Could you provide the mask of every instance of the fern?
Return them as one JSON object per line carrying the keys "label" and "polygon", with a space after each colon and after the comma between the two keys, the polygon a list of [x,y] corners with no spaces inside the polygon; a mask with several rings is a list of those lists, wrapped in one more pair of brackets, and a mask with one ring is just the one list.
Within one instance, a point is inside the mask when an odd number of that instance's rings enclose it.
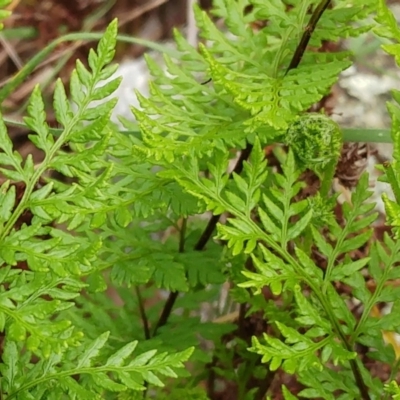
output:
{"label": "fern", "polygon": [[[398,227],[400,222],[398,217],[400,209],[398,204],[400,200],[399,173],[399,161],[400,157],[399,138],[399,104],[387,103],[387,107],[391,117],[392,123],[391,134],[394,146],[393,149],[393,162],[383,167],[386,173],[383,179],[389,182],[393,190],[396,201],[391,200],[386,194],[382,195],[390,224],[395,227],[396,234],[398,237]],[[394,44],[386,44],[381,47],[389,54],[394,56],[397,65],[400,65],[400,57],[399,59],[400,49],[399,45],[400,37],[400,32],[393,14],[387,7],[384,2],[379,1],[377,21],[380,25],[375,29],[376,33],[382,37],[387,38],[395,42]],[[400,92],[396,90],[392,90],[393,97],[396,103],[400,102]]]}
{"label": "fern", "polygon": [[[216,14],[225,18],[234,38],[230,40],[216,28],[206,13],[196,8],[196,19],[203,38],[209,41],[208,47],[202,46],[200,54],[196,54],[176,32],[177,45],[182,54],[181,59],[185,61],[185,70],[180,69],[169,57],[165,56],[168,78],[161,69],[149,60],[149,68],[156,79],[151,88],[151,100],[139,95],[141,105],[146,111],[135,110],[135,115],[140,124],[146,146],[138,146],[138,150],[159,160],[171,161],[179,154],[189,154],[194,151],[198,154],[210,153],[210,149],[236,146],[243,148],[245,139],[251,139],[256,131],[264,141],[272,140],[284,130],[297,114],[319,101],[336,80],[339,73],[350,65],[346,53],[306,53],[301,66],[285,74],[290,58],[300,39],[307,16],[306,10],[314,1],[297,2],[288,14],[283,2],[276,2],[276,11],[273,6],[258,2],[252,2],[253,10],[249,13],[245,12],[247,2],[219,1],[216,5]],[[330,33],[326,39],[321,31],[318,41],[346,35],[355,35],[368,28],[355,29],[342,21],[357,13],[367,15],[374,3],[351,7],[344,1],[325,17],[330,26],[336,26],[338,33],[334,34],[335,29],[322,31]],[[273,15],[273,24],[256,33],[248,25],[260,18],[268,18]],[[202,71],[212,78],[213,86],[203,85],[197,77]],[[200,117],[207,114],[207,120]],[[176,89],[171,92],[171,85]]]}
{"label": "fern", "polygon": [[[364,291],[359,271],[366,266],[370,259],[338,261],[338,257],[362,246],[369,240],[371,232],[364,229],[376,219],[376,214],[369,214],[374,205],[363,205],[368,196],[366,176],[352,198],[353,205],[344,205],[345,225],[343,229],[328,216],[332,238],[337,238],[334,245],[326,243],[320,232],[315,213],[319,214],[332,203],[317,196],[313,199],[294,202],[293,198],[300,192],[301,184],[297,181],[303,168],[312,168],[324,182],[319,196],[327,196],[327,184],[332,177],[340,148],[340,140],[333,142],[334,152],[325,143],[319,148],[311,149],[313,137],[295,138],[288,127],[304,134],[301,127],[292,124],[296,116],[318,101],[335,80],[339,72],[348,66],[347,54],[325,54],[306,52],[299,67],[289,71],[289,61],[301,37],[309,2],[298,2],[288,13],[280,2],[267,6],[254,2],[251,11],[245,14],[246,2],[237,3],[232,10],[222,1],[217,3],[216,14],[225,18],[235,37],[229,41],[218,32],[206,14],[197,10],[196,15],[203,37],[211,42],[208,47],[201,46],[200,51],[212,80],[213,98],[203,96],[211,94],[208,86],[205,90],[196,79],[193,64],[184,77],[167,57],[166,63],[171,79],[162,78],[162,71],[149,62],[158,86],[152,88],[151,100],[141,98],[141,105],[147,112],[134,111],[143,131],[143,145],[139,150],[169,168],[159,173],[159,177],[174,179],[214,214],[229,213],[228,225],[219,225],[219,239],[225,240],[233,255],[250,254],[257,272],[243,271],[249,280],[238,286],[256,289],[255,295],[268,286],[274,295],[292,292],[296,300],[294,311],[297,316],[295,326],[288,326],[278,320],[276,324],[277,333],[282,339],[265,336],[266,346],[254,337],[252,350],[261,355],[272,371],[281,366],[286,372],[299,374],[299,380],[314,388],[304,391],[305,396],[325,395],[305,376],[315,364],[329,375],[333,370],[325,366],[329,362],[342,365],[344,374],[354,376],[347,385],[337,385],[337,389],[346,392],[348,396],[358,396],[360,390],[364,396],[369,389],[378,394],[382,387],[374,385],[360,365],[354,347],[356,336],[349,341],[345,336],[356,329],[354,318],[332,286],[332,282],[342,281],[354,287],[354,294],[358,299]],[[259,141],[265,144],[281,136],[293,147],[283,167],[284,175],[274,175],[275,186],[266,189],[267,170]],[[243,176],[233,173],[231,182],[227,172],[228,154],[224,148],[234,146],[244,148],[244,139],[254,144],[249,163],[244,162]],[[305,244],[298,238],[308,234],[329,262],[324,274],[300,248]],[[325,23],[338,22],[361,10],[367,15],[373,4],[351,8],[344,2],[324,15]],[[234,120],[220,124],[217,131],[211,126],[213,113],[220,115],[234,115],[245,129],[235,135]],[[261,16],[274,19],[272,24],[258,32],[243,27]],[[203,155],[212,160],[206,164],[212,178],[203,178],[198,157]],[[348,29],[340,22],[337,36],[357,34],[367,28]],[[205,115],[203,100],[214,108],[206,122],[196,120],[196,115]],[[317,167],[316,163],[326,158],[321,151],[333,156],[332,162]],[[269,51],[260,52],[263,35],[275,45],[264,47]],[[239,112],[226,113],[227,99]],[[170,85],[182,88],[179,97],[174,96]],[[315,126],[315,132],[332,136],[321,126]],[[295,255],[288,253],[288,245],[295,240]],[[225,140],[222,136],[227,131],[237,142]],[[313,38],[317,44],[325,36],[316,34]],[[304,296],[304,287],[311,288],[311,295]],[[213,135],[214,145],[202,132]],[[186,89],[189,76],[192,83],[190,92]],[[193,56],[199,68],[201,59]],[[310,160],[304,164],[301,153]],[[304,328],[307,333],[302,335],[297,332]],[[259,222],[252,220],[256,211]],[[175,150],[174,155],[169,152],[172,145]],[[214,148],[214,155],[210,155],[209,149]],[[179,36],[177,42],[185,44]],[[179,116],[173,116],[179,109]]]}
{"label": "fern", "polygon": [[[352,64],[350,52],[324,52],[322,44],[371,31],[370,14],[377,11],[378,34],[396,42],[383,48],[398,59],[399,28],[383,1],[313,0],[215,0],[212,15],[223,20],[228,33],[219,30],[210,15],[195,6],[195,14],[202,41],[195,50],[177,30],[174,34],[178,51],[164,54],[165,69],[147,57],[152,79],[149,99],[138,93],[141,108],[133,109],[139,128],[123,120],[128,132],[119,132],[109,119],[117,99],[110,98],[120,82],[112,77],[118,66],[112,63],[117,37],[117,21],[112,21],[96,48],[89,53],[88,66],[78,60],[70,80],[71,102],[60,79],[56,82],[52,107],[61,130],[49,129],[43,97],[39,88],[33,89],[24,123],[32,133],[28,139],[45,154],[39,165],[15,152],[4,122],[0,115],[0,170],[5,179],[0,188],[0,330],[2,334],[1,397],[7,399],[75,399],[216,398],[219,387],[231,389],[242,400],[280,396],[268,388],[280,371],[299,385],[298,391],[282,385],[283,398],[369,399],[398,394],[396,379],[400,363],[386,335],[398,331],[399,300],[397,285],[400,243],[397,238],[399,190],[398,105],[390,104],[395,161],[383,168],[396,196],[385,199],[388,221],[395,229],[380,242],[372,239],[372,225],[378,216],[369,202],[368,177],[363,174],[349,202],[340,206],[342,221],[335,219],[336,196],[330,191],[343,140],[341,128],[326,115],[307,112],[326,95],[342,71]],[[389,380],[379,380],[369,370],[368,359],[393,369]],[[315,174],[321,185],[306,199],[304,195],[304,174]],[[391,303],[391,311],[377,319],[373,312],[380,303]],[[278,162],[278,166],[267,163],[265,149],[268,145]],[[24,77],[17,75],[1,92],[18,85]],[[349,309],[350,300],[362,304],[359,315]],[[368,247],[368,256],[359,258],[355,251]],[[375,290],[371,291],[365,275],[375,282]]]}
{"label": "fern", "polygon": [[[127,226],[132,218],[125,206],[133,202],[132,195],[128,201],[118,194],[123,188],[114,187],[109,180],[113,178],[113,161],[104,157],[114,134],[109,125],[110,115],[116,100],[107,100],[100,106],[93,107],[93,101],[104,99],[118,87],[119,79],[112,80],[102,86],[98,85],[116,71],[116,66],[108,66],[112,59],[116,42],[117,22],[113,21],[95,51],[89,52],[89,70],[79,61],[71,77],[70,92],[77,111],[73,112],[61,80],[57,81],[54,97],[54,108],[57,120],[62,127],[62,133],[55,139],[47,125],[42,96],[37,86],[32,93],[25,123],[35,133],[29,137],[31,142],[45,153],[44,161],[35,168],[30,155],[25,161],[13,150],[3,120],[0,124],[2,174],[9,179],[2,186],[2,215],[0,257],[2,262],[0,325],[6,339],[3,355],[1,391],[8,398],[60,398],[67,395],[71,398],[101,398],[108,391],[144,390],[145,381],[157,386],[163,385],[155,373],[176,378],[175,368],[181,368],[191,353],[191,349],[170,356],[166,352],[155,356],[155,351],[144,353],[133,361],[124,363],[138,343],[129,344],[100,362],[99,351],[106,343],[109,334],[102,333],[90,344],[84,340],[88,347],[84,352],[78,350],[83,341],[83,333],[76,328],[66,316],[66,310],[76,306],[75,300],[85,287],[92,291],[105,290],[106,284],[100,272],[103,264],[97,262],[104,240],[86,227],[99,225],[107,218],[121,226]],[[49,178],[43,183],[38,182],[50,170],[55,170],[67,177],[75,179],[76,184],[70,186]],[[18,229],[14,228],[22,215],[29,211],[33,218]],[[17,201],[16,185],[9,180],[23,183],[24,191],[21,199]],[[75,153],[69,154],[62,150],[68,143]],[[86,283],[79,278],[90,275]],[[60,229],[59,224],[64,224],[68,230]],[[72,376],[81,376],[77,382]],[[21,269],[24,263],[29,270]]]}
{"label": "fern", "polygon": [[[2,185],[10,189],[5,195],[8,199],[8,203],[2,203],[8,207],[8,217],[2,227],[0,254],[3,266],[10,274],[3,274],[3,294],[4,300],[2,312],[6,332],[12,340],[21,341],[28,339],[27,346],[34,351],[38,351],[40,343],[44,344],[41,354],[47,356],[53,351],[59,351],[62,346],[75,343],[76,337],[67,320],[54,324],[49,323],[51,315],[73,304],[65,301],[77,296],[84,285],[75,279],[93,270],[91,264],[101,244],[97,241],[91,242],[84,238],[78,238],[59,229],[45,225],[53,221],[64,222],[70,220],[69,229],[79,226],[80,214],[70,215],[62,210],[57,202],[58,194],[54,192],[52,182],[46,183],[43,187],[35,189],[39,179],[45,171],[53,167],[57,157],[57,153],[65,142],[74,142],[74,138],[82,131],[82,121],[92,113],[89,106],[97,81],[105,76],[102,72],[103,67],[112,59],[112,49],[115,44],[116,21],[109,28],[108,35],[100,42],[97,54],[92,51],[92,75],[87,71],[88,80],[80,83],[87,85],[87,94],[78,90],[79,81],[78,74],[73,75],[71,89],[74,99],[80,107],[79,113],[74,116],[71,111],[61,81],[57,83],[54,103],[58,119],[65,129],[56,142],[52,137],[45,122],[44,105],[37,87],[31,96],[26,123],[36,133],[30,137],[32,142],[45,152],[45,160],[35,169],[30,156],[23,164],[21,157],[12,152],[12,146],[3,122],[0,128],[3,139],[1,146],[3,156],[1,162],[6,168],[1,169],[4,175],[14,180],[23,182],[26,187],[21,200],[15,205],[15,190],[11,191],[9,181]],[[22,226],[18,232],[11,230],[22,213],[28,209],[33,213],[32,224]],[[8,266],[16,266],[25,261],[31,272],[13,271]],[[58,296],[56,288],[60,285],[75,293],[68,294],[60,290]],[[52,300],[48,301],[40,298],[45,295],[53,296]],[[108,111],[104,115],[100,109],[100,114],[94,114],[93,117],[108,116]],[[99,182],[93,175],[92,182]],[[105,103],[109,109],[113,104]]]}
{"label": "fern", "polygon": [[[137,342],[130,342],[108,358],[102,366],[95,362],[110,333],[104,333],[88,345],[85,350],[66,362],[61,370],[57,366],[62,360],[61,356],[54,355],[34,365],[24,364],[17,357],[17,348],[14,342],[7,343],[4,350],[5,365],[11,367],[16,373],[8,378],[3,384],[10,399],[14,398],[57,399],[65,393],[72,398],[82,399],[93,398],[101,398],[105,391],[118,392],[129,390],[145,390],[144,381],[157,386],[164,386],[155,373],[170,377],[176,377],[176,371],[183,367],[183,362],[187,360],[191,353],[192,349],[174,355],[158,354],[154,351],[149,351],[141,354],[128,363],[127,360],[135,349]],[[81,381],[74,380],[71,376],[80,374]],[[55,388],[53,381],[58,382]]]}

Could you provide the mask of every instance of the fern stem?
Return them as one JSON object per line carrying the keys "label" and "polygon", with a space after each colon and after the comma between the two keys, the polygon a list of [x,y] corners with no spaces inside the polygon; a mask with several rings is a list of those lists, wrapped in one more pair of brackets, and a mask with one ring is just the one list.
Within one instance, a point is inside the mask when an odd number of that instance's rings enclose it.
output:
{"label": "fern stem", "polygon": [[[319,20],[330,4],[331,0],[321,0],[312,15],[298,46],[286,71],[285,75],[292,69],[296,68],[300,63],[309,42]],[[347,340],[336,318],[333,314],[330,304],[326,300],[325,296],[319,289],[310,279],[306,279],[310,287],[318,298],[321,304],[325,310],[343,344],[348,351],[352,351],[352,346]],[[356,360],[350,360],[349,362],[357,385],[364,400],[370,400],[368,389],[364,381],[359,367]],[[278,246],[273,246],[283,257],[293,265],[296,265],[297,269],[301,271],[302,269],[295,259],[284,249],[282,249]]]}
{"label": "fern stem", "polygon": [[309,22],[306,27],[299,44],[286,71],[285,75],[292,69],[296,68],[300,63],[304,53],[305,53],[308,44],[312,34],[314,31],[319,20],[324,12],[330,4],[331,0],[322,0],[318,5],[314,11],[311,17]]}
{"label": "fern stem", "polygon": [[195,246],[194,247],[195,250],[199,251],[203,250],[205,246],[210,238],[219,220],[221,215],[212,215],[206,227]]}
{"label": "fern stem", "polygon": [[[312,284],[310,286],[322,305],[335,330],[346,350],[350,352],[354,352],[353,347],[344,334],[338,321],[332,311],[332,306],[328,303],[325,295],[319,291],[319,289],[316,285]],[[367,387],[364,381],[356,358],[351,360],[349,360],[350,367],[353,373],[354,378],[363,400],[370,400],[369,392]]]}
{"label": "fern stem", "polygon": [[153,336],[157,336],[156,335],[159,329],[165,325],[168,321],[169,317],[172,312],[173,307],[180,292],[174,291],[170,292],[159,319],[157,323],[153,332]]}
{"label": "fern stem", "polygon": [[142,320],[144,332],[145,339],[147,340],[151,338],[150,332],[148,319],[146,314],[143,302],[143,298],[142,297],[139,289],[138,286],[135,286],[135,290],[138,301],[140,315]]}
{"label": "fern stem", "polygon": [[336,159],[331,161],[325,168],[324,172],[319,176],[321,183],[320,190],[320,194],[322,198],[327,198],[331,189],[336,169],[337,161],[338,163],[338,158]]}
{"label": "fern stem", "polygon": [[266,376],[262,379],[254,398],[256,400],[262,400],[267,399],[267,393],[272,383],[277,372],[278,371],[274,371],[268,370]]}
{"label": "fern stem", "polygon": [[[303,55],[319,20],[330,4],[331,0],[321,0],[313,13],[297,48],[287,69],[286,74],[292,69],[296,68],[300,63]],[[307,279],[307,280],[316,296],[318,297],[320,302],[332,323],[341,341],[348,351],[353,351],[350,342],[348,342],[335,316],[332,312],[331,305],[327,303],[326,298],[316,285],[311,280]],[[357,360],[350,360],[349,363],[351,368],[357,385],[364,400],[370,400],[368,389],[363,379]],[[279,249],[283,256],[290,262],[301,270],[302,269],[289,253],[283,249]]]}
{"label": "fern stem", "polygon": [[[94,85],[91,85],[88,89],[84,99],[78,112],[74,116],[50,149],[46,154],[44,159],[33,174],[29,182],[26,182],[26,187],[21,200],[11,216],[5,225],[1,234],[0,235],[0,242],[9,234],[10,230],[14,227],[16,222],[27,207],[32,193],[34,190],[36,185],[40,178],[49,167],[50,164],[62,146],[67,142],[69,137],[78,123],[84,119],[84,114],[91,102],[92,93],[94,89]],[[93,71],[94,82],[96,80],[97,76],[100,72]],[[1,100],[1,93],[0,95],[0,102]]]}
{"label": "fern stem", "polygon": [[[166,324],[172,311],[173,307],[178,296],[179,292],[171,292],[164,306],[163,310],[159,319],[153,332],[154,337],[157,333],[158,329]],[[179,253],[184,253],[185,238],[187,223],[187,218],[183,218],[182,223],[179,234],[180,238],[179,239]]]}
{"label": "fern stem", "polygon": [[[26,208],[30,197],[35,188],[35,186],[43,174],[48,168],[51,161],[52,161],[56,154],[66,141],[66,139],[70,134],[77,123],[82,120],[82,116],[90,102],[88,97],[86,97],[86,103],[78,113],[74,117],[71,122],[69,127],[66,127],[60,137],[54,144],[32,176],[30,181],[26,183],[26,187],[23,195],[18,205],[4,227],[2,232],[0,235],[0,241],[4,239],[9,233],[11,229],[15,226],[16,222]],[[90,90],[89,97],[91,94]]]}
{"label": "fern stem", "polygon": [[183,253],[185,249],[184,250],[185,244],[186,231],[187,225],[187,218],[182,218],[181,222],[181,226],[179,232],[179,253]]}
{"label": "fern stem", "polygon": [[215,368],[217,365],[218,359],[216,355],[214,354],[211,362],[206,365],[206,366],[209,371],[206,383],[206,387],[207,393],[208,398],[213,399],[215,396],[215,381],[216,377]]}
{"label": "fern stem", "polygon": [[[325,311],[333,324],[335,330],[347,351],[354,352],[353,346],[351,344],[347,339],[342,330],[341,327],[336,318],[331,311],[331,305],[326,301],[326,297],[321,293],[318,297],[318,292],[313,288],[315,294],[316,294],[325,309]],[[364,381],[360,368],[358,364],[357,359],[349,360],[350,367],[352,371],[356,384],[361,394],[363,400],[370,400],[369,391]]]}
{"label": "fern stem", "polygon": [[332,252],[329,257],[327,266],[325,271],[323,284],[321,289],[323,295],[326,295],[328,285],[330,285],[332,272],[335,266],[335,262],[341,253],[340,254],[340,250],[349,233],[348,228],[354,221],[356,217],[354,214],[351,214],[347,221],[346,225],[339,236],[337,238],[335,246]]}
{"label": "fern stem", "polygon": [[[351,344],[347,339],[337,319],[332,311],[332,307],[329,303],[325,294],[321,292],[319,287],[315,285],[313,281],[307,277],[305,277],[305,281],[310,287],[320,302],[333,326],[334,330],[339,337],[346,350],[350,352],[354,352],[353,346]],[[357,360],[353,359],[348,361],[349,362],[357,387],[358,387],[363,400],[370,400],[368,389],[363,379]],[[282,254],[286,260],[296,267],[297,270],[301,271],[302,269],[298,263],[287,251],[283,249],[279,249]],[[304,273],[300,275],[304,275]]]}

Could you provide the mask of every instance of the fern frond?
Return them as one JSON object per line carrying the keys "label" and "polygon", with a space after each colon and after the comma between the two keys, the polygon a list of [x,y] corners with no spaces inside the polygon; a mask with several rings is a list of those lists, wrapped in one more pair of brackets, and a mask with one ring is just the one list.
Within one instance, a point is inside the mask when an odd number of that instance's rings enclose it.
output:
{"label": "fern frond", "polygon": [[[336,341],[331,322],[327,319],[321,316],[317,308],[308,301],[301,291],[300,286],[295,286],[294,291],[297,307],[296,312],[298,316],[295,319],[298,324],[307,330],[304,334],[299,333],[298,330],[283,324],[278,321],[276,323],[277,328],[281,334],[282,339],[275,338],[264,334],[265,345],[260,343],[259,339],[253,338],[253,346],[250,350],[256,353],[262,355],[262,361],[271,363],[269,365],[270,370],[275,370],[281,366],[288,373],[293,374],[296,372],[300,373],[310,368],[317,368],[322,369],[329,359],[336,365],[356,357],[356,353],[349,351]],[[322,352],[319,358],[320,351]]]}
{"label": "fern frond", "polygon": [[[44,273],[37,272],[33,274],[20,274],[8,277],[5,273],[2,279],[2,292],[0,296],[2,300],[0,311],[2,326],[6,331],[8,340],[26,343],[27,348],[34,353],[43,357],[47,357],[53,352],[60,352],[66,347],[77,345],[83,334],[73,329],[71,322],[65,319],[54,323],[51,318],[55,314],[72,306],[71,300],[77,297],[86,285],[78,280],[70,278],[61,278],[55,279]],[[4,291],[4,286],[11,281],[8,291]]]}
{"label": "fern frond", "polygon": [[[351,341],[366,341],[371,342],[372,339],[377,340],[377,345],[382,339],[380,333],[380,329],[384,329],[388,331],[395,331],[397,325],[396,320],[400,311],[397,302],[400,291],[393,281],[398,278],[400,271],[397,265],[399,261],[399,251],[400,243],[398,240],[394,241],[386,234],[384,238],[384,245],[380,243],[376,243],[372,246],[368,268],[369,272],[376,283],[376,289],[372,292],[367,288],[363,278],[359,272],[355,273],[344,281],[353,287],[354,296],[359,299],[364,303],[364,309],[360,319],[352,334]],[[383,316],[378,320],[371,315],[372,308],[377,304],[383,302],[395,302],[392,309],[391,313]],[[388,362],[387,358],[384,362]]]}
{"label": "fern frond", "polygon": [[[344,398],[359,398],[359,389],[353,380],[348,379],[349,374],[351,373],[349,367],[345,365],[345,368],[339,371],[336,371],[332,369],[324,368],[322,371],[315,368],[305,371],[299,376],[299,380],[306,388],[299,392],[300,398],[317,397],[321,397],[325,399],[333,400],[337,398],[333,393],[341,393]],[[370,394],[380,395],[379,383],[376,384],[375,389],[372,388]],[[371,389],[374,385],[370,385]]]}
{"label": "fern frond", "polygon": [[352,203],[343,203],[343,215],[346,222],[342,230],[337,223],[330,226],[332,237],[335,237],[335,242],[333,246],[329,243],[326,240],[317,229],[312,228],[313,237],[316,245],[321,253],[327,258],[328,264],[324,279],[324,290],[326,290],[329,281],[343,278],[351,275],[366,265],[368,259],[353,263],[348,260],[336,267],[336,261],[341,254],[348,253],[361,247],[368,241],[372,233],[370,226],[376,219],[378,215],[376,212],[372,212],[374,205],[366,202],[372,194],[368,189],[368,177],[364,174],[361,178],[357,187],[351,198]]}
{"label": "fern frond", "polygon": [[[143,383],[147,382],[160,387],[164,386],[157,375],[175,378],[193,352],[193,348],[174,354],[161,353],[157,354],[156,350],[143,353],[132,359],[131,355],[137,345],[137,341],[129,343],[124,346],[105,360],[104,364],[99,364],[97,360],[99,353],[104,346],[109,336],[108,331],[90,343],[81,354],[70,360],[60,368],[58,364],[62,361],[60,356],[52,356],[48,359],[40,362],[34,366],[20,363],[15,358],[16,354],[16,345],[11,341],[5,348],[5,355],[8,365],[14,364],[15,368],[7,377],[7,382],[3,384],[7,388],[8,398],[12,399],[23,396],[38,399],[46,398],[68,394],[82,400],[92,391],[90,398],[102,398],[105,392],[122,392],[128,389],[139,391],[146,389]],[[71,377],[81,375],[80,380],[75,380]],[[57,387],[53,388],[53,381],[57,381]]]}
{"label": "fern frond", "polygon": [[[393,161],[384,166],[385,176],[381,179],[390,183],[392,189],[394,194],[395,201],[385,194],[382,196],[385,206],[388,221],[394,228],[396,236],[400,236],[400,204],[400,113],[400,91],[396,90],[392,90],[392,96],[397,104],[387,102],[387,107],[390,115],[392,124],[391,129],[391,135],[393,143]],[[393,56],[397,64],[400,65],[400,30],[393,14],[384,1],[379,0],[378,5],[378,13],[376,20],[380,25],[374,29],[379,36],[389,39],[395,43],[381,45],[383,50],[387,53]]]}
{"label": "fern frond", "polygon": [[[166,72],[149,59],[149,67],[155,78],[155,83],[150,86],[151,97],[147,99],[139,95],[142,110],[136,109],[134,113],[142,129],[143,144],[137,144],[137,150],[160,162],[172,162],[177,156],[195,154],[199,155],[210,154],[212,149],[232,147],[243,148],[245,139],[251,141],[256,132],[265,143],[282,134],[296,115],[320,100],[336,80],[339,73],[350,65],[348,54],[307,52],[300,66],[285,75],[285,70],[299,41],[308,17],[308,11],[315,1],[296,2],[288,12],[280,0],[275,5],[253,2],[253,11],[246,11],[247,2],[232,3],[225,0],[217,3],[215,12],[226,19],[227,26],[234,37],[229,37],[218,29],[204,11],[195,8],[196,19],[202,36],[208,41],[207,47],[200,45],[200,54],[190,48],[181,36],[176,37],[184,64],[181,68],[166,55]],[[352,18],[357,19],[357,11],[365,16],[371,9],[371,4],[352,6],[343,0],[333,9],[326,22],[337,28],[333,29],[330,38],[342,35],[357,35],[367,28],[354,28],[347,22]],[[249,25],[259,19],[271,18],[271,24],[256,33]],[[212,84],[202,85],[198,75],[207,71],[212,80]],[[325,39],[322,33],[316,40],[316,45]]]}

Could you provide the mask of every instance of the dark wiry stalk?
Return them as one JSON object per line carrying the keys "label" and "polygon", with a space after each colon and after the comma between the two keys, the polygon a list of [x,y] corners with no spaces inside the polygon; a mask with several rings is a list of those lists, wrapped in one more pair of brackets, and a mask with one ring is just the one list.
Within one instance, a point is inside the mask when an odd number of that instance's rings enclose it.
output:
{"label": "dark wiry stalk", "polygon": [[136,295],[138,300],[139,310],[143,325],[145,340],[150,339],[151,335],[150,334],[149,324],[147,316],[145,310],[142,297],[140,291],[138,287],[135,287]]}
{"label": "dark wiry stalk", "polygon": [[185,241],[187,224],[187,218],[182,218],[181,226],[179,232],[179,253],[184,253],[185,249],[184,250],[185,245]]}
{"label": "dark wiry stalk", "polygon": [[[166,324],[171,313],[176,300],[178,296],[179,292],[175,291],[170,293],[168,298],[165,304],[162,312],[153,332],[154,337],[157,333],[158,329]],[[183,253],[185,251],[184,246],[185,248],[185,241],[187,222],[187,218],[183,218],[179,233],[179,253]]]}
{"label": "dark wiry stalk", "polygon": [[291,70],[296,68],[300,63],[303,56],[305,52],[311,36],[315,29],[318,22],[325,10],[330,6],[331,0],[322,0],[318,5],[314,11],[306,27],[299,44],[298,45],[289,65],[286,71],[285,75]]}

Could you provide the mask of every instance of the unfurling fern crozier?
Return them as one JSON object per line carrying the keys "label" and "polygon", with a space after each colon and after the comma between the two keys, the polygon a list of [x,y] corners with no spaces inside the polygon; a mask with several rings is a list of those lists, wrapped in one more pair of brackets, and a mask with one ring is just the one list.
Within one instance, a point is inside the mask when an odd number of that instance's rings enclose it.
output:
{"label": "unfurling fern crozier", "polygon": [[316,173],[320,177],[331,165],[335,166],[339,158],[342,146],[342,135],[338,124],[325,115],[316,113],[309,113],[298,118],[290,125],[286,133],[285,143],[292,148],[299,166],[302,169],[309,169]]}

